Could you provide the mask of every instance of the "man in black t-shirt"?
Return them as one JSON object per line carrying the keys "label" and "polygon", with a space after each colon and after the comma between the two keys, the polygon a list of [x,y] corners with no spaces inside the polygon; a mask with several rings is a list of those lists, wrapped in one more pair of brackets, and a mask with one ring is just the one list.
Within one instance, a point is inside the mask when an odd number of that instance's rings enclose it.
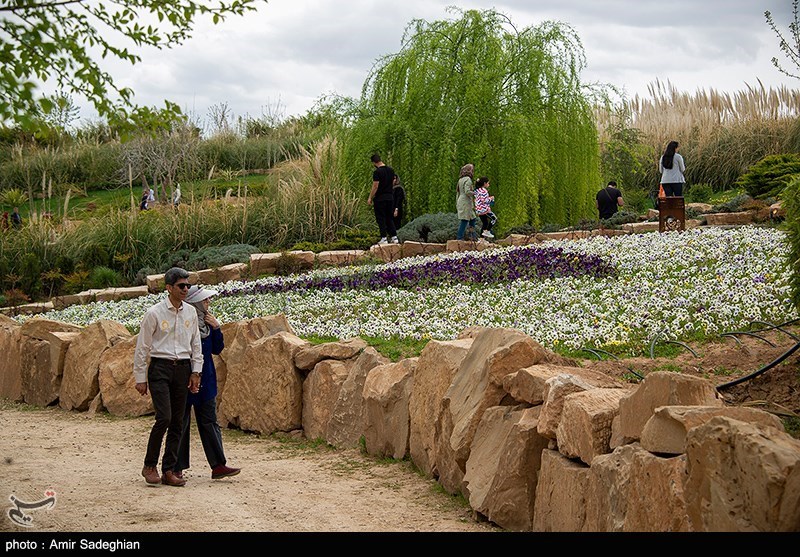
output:
{"label": "man in black t-shirt", "polygon": [[373,206],[381,237],[379,244],[399,243],[396,233],[396,229],[393,217],[394,207],[393,187],[395,175],[394,170],[382,162],[380,155],[373,153],[371,160],[375,169],[373,173],[373,185],[367,202]]}
{"label": "man in black t-shirt", "polygon": [[621,192],[617,187],[616,182],[612,180],[608,182],[607,186],[599,191],[596,196],[596,204],[599,214],[599,218],[603,220],[611,218],[617,211],[618,207],[624,206],[624,201]]}

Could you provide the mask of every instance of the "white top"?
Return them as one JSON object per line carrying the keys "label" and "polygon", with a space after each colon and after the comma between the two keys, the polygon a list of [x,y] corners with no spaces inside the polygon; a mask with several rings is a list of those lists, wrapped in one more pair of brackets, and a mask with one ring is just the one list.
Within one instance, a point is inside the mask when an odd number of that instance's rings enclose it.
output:
{"label": "white top", "polygon": [[150,202],[155,201],[154,190],[151,188],[150,187],[148,194],[148,202]]}
{"label": "white top", "polygon": [[189,304],[183,302],[177,310],[167,298],[148,309],[142,320],[134,354],[134,362],[133,369],[136,383],[146,383],[147,379],[148,356],[172,359],[192,359],[192,373],[202,373],[203,357],[196,309]]}
{"label": "white top", "polygon": [[685,183],[684,173],[685,171],[685,164],[683,158],[679,153],[674,153],[673,166],[671,169],[667,169],[662,166],[662,158],[659,158],[659,170],[661,173],[661,184],[681,183]]}

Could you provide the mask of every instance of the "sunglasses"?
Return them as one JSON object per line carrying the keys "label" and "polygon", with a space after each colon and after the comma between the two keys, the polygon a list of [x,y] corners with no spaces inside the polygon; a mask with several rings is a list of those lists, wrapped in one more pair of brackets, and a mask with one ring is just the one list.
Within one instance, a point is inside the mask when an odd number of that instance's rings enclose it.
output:
{"label": "sunglasses", "polygon": [[187,283],[181,283],[177,284],[174,284],[173,286],[184,290],[189,289],[191,286],[191,284]]}

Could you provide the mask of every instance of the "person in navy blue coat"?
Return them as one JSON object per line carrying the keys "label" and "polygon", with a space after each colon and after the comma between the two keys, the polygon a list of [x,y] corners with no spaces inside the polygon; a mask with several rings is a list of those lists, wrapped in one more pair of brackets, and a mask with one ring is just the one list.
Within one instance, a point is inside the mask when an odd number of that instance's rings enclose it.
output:
{"label": "person in navy blue coat", "polygon": [[218,293],[193,284],[189,289],[185,301],[193,306],[197,312],[202,346],[203,363],[200,386],[189,392],[183,422],[183,431],[178,450],[178,459],[176,467],[177,475],[182,478],[183,470],[189,467],[190,443],[191,409],[194,408],[196,423],[206,458],[212,470],[212,479],[218,479],[239,474],[240,469],[228,467],[223,448],[221,432],[216,414],[217,378],[212,355],[219,355],[224,347],[224,340],[218,320],[208,311],[210,298]]}

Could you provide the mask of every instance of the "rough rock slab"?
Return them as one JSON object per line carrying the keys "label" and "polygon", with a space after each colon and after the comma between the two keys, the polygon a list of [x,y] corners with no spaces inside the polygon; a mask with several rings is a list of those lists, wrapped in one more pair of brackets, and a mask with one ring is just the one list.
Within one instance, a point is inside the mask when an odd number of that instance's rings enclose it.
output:
{"label": "rough rock slab", "polygon": [[569,459],[555,450],[546,449],[542,451],[540,472],[536,492],[536,502],[534,510],[533,532],[582,532],[586,517],[586,496],[590,472],[589,467]]}
{"label": "rough rock slab", "polygon": [[98,383],[103,405],[110,414],[118,416],[128,416],[132,417],[150,414],[154,412],[150,392],[143,396],[135,388],[136,381],[133,372],[133,357],[138,335],[118,342],[104,351],[100,357],[99,366]]}
{"label": "rough rock slab", "polygon": [[618,414],[620,401],[628,392],[622,389],[602,389],[598,388],[570,394],[565,397],[561,420],[557,429],[557,440],[560,453],[571,458],[579,458],[589,465],[596,456],[611,452],[610,444],[612,419]]}
{"label": "rough rock slab", "polygon": [[412,462],[428,477],[436,477],[438,473],[435,459],[436,449],[435,428],[442,410],[442,400],[454,377],[472,344],[473,339],[459,339],[451,341],[430,340],[420,354],[414,378],[414,386],[409,401],[409,411],[411,416],[409,450]]}
{"label": "rough rock slab", "polygon": [[322,360],[309,372],[303,383],[303,394],[302,425],[305,437],[312,440],[325,438],[329,420],[340,391],[342,385],[348,376],[354,360]]}
{"label": "rough rock slab", "polygon": [[547,380],[558,375],[571,375],[582,379],[585,383],[594,387],[611,388],[621,388],[622,384],[605,374],[588,369],[549,364],[550,363],[541,363],[536,365],[521,369],[517,372],[510,374],[503,379],[503,388],[516,400],[534,405],[542,404],[544,400]]}
{"label": "rough rock slab", "polygon": [[690,430],[687,436],[686,452],[688,475],[685,489],[689,523],[694,532],[800,532],[800,440],[775,431],[773,427],[743,422],[723,416],[716,416],[704,424]]}
{"label": "rough rock slab", "polygon": [[778,432],[786,432],[783,424],[778,417],[768,412],[754,408],[742,407],[732,407],[668,406],[657,408],[653,416],[647,421],[641,435],[641,446],[652,453],[677,454],[685,453],[686,443],[686,437],[689,430],[705,423],[716,416],[726,416],[743,422],[756,423],[775,428]]}
{"label": "rough rock slab", "polygon": [[364,340],[358,337],[354,337],[349,339],[313,345],[310,345],[298,351],[295,358],[295,365],[302,370],[311,370],[319,362],[323,360],[345,360],[355,357],[369,345]]}
{"label": "rough rock slab", "polygon": [[409,399],[414,383],[413,379],[418,358],[405,358],[398,362],[376,366],[368,372],[363,388],[364,408],[364,429],[365,449],[368,454],[382,458],[387,457],[399,460],[408,455],[410,418],[409,411]]}

